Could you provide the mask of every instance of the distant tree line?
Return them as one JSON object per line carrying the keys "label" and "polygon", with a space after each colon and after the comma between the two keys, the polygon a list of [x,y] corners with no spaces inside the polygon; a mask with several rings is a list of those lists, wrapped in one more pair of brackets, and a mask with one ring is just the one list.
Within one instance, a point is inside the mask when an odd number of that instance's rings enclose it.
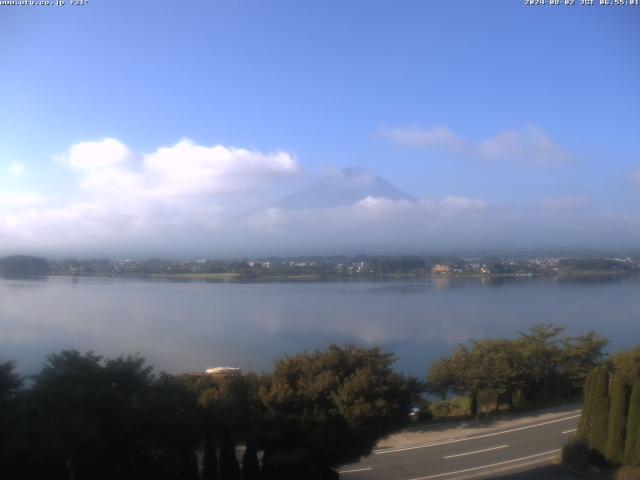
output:
{"label": "distant tree line", "polygon": [[[66,351],[50,355],[39,373],[26,381],[15,373],[12,362],[0,363],[0,477],[15,479],[88,480],[115,479],[194,480],[315,479],[334,478],[338,475],[332,469],[369,453],[378,439],[406,425],[410,407],[419,390],[416,382],[392,371],[394,357],[377,348],[331,347],[326,350],[304,353],[279,360],[270,374],[259,375],[251,374],[223,377],[204,374],[158,375],[138,356],[105,358],[89,353]],[[236,455],[236,441],[245,445],[241,463]]]}
{"label": "distant tree line", "polygon": [[451,393],[468,396],[471,401],[469,414],[478,416],[480,395],[493,396],[496,409],[501,405],[513,408],[515,396],[522,402],[535,403],[557,399],[568,398],[581,392],[585,380],[590,371],[602,361],[604,348],[608,342],[594,331],[575,338],[564,336],[564,327],[552,325],[538,325],[514,339],[489,339],[471,342],[467,345],[459,345],[451,355],[440,359],[433,363],[427,374],[428,390],[444,397]]}
{"label": "distant tree line", "polygon": [[587,377],[584,390],[584,405],[577,438],[590,449],[598,453],[613,465],[627,465],[640,468],[640,346],[632,350],[615,355],[611,361],[592,370]]}
{"label": "distant tree line", "polygon": [[7,276],[36,276],[47,275],[50,270],[49,262],[44,258],[22,255],[14,255],[0,259],[0,274],[3,274]]}

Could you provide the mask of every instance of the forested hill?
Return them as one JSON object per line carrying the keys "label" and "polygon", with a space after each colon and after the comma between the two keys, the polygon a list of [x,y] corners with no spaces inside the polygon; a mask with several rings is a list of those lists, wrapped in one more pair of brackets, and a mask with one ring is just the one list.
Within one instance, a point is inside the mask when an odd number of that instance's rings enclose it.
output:
{"label": "forested hill", "polygon": [[46,259],[38,257],[22,255],[15,255],[6,257],[0,260],[0,274],[7,276],[32,276],[47,275],[49,272],[49,263]]}

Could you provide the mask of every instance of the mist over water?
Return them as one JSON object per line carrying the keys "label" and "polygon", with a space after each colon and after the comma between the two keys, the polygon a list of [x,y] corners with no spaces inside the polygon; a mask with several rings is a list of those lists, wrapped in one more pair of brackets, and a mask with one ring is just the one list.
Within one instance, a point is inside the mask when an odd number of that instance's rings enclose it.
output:
{"label": "mist over water", "polygon": [[567,334],[578,335],[593,329],[611,340],[609,350],[614,351],[635,345],[640,338],[640,276],[560,280],[548,278],[495,280],[441,278],[424,281],[385,281],[306,283],[215,283],[128,279],[52,277],[34,280],[0,279],[0,358],[17,360],[20,373],[36,372],[47,354],[69,348],[112,356],[139,352],[157,369],[171,372],[200,371],[210,366],[229,365],[257,371],[269,370],[277,357],[307,349],[322,348],[333,342],[340,344],[379,345],[398,355],[397,369],[413,375],[423,376],[430,362],[452,350],[457,343],[488,337],[511,337],[537,323],[555,323],[567,326]]}

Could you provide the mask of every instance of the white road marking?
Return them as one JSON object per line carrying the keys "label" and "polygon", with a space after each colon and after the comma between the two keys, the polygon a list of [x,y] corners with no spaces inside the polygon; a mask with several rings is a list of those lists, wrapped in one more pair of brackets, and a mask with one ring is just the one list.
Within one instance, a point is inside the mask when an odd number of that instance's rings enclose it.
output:
{"label": "white road marking", "polygon": [[574,429],[567,430],[562,432],[562,434],[567,434],[575,432],[579,429],[576,428],[572,428]]}
{"label": "white road marking", "polygon": [[367,471],[371,471],[373,469],[370,467],[366,468],[364,468],[347,470],[343,470],[338,472],[340,474],[352,473],[359,472]]}
{"label": "white road marking", "polygon": [[469,452],[457,454],[446,456],[443,458],[446,459],[455,458],[468,455],[486,452],[501,449],[506,448],[509,446],[505,444],[505,445],[498,446],[480,450]]}
{"label": "white road marking", "polygon": [[392,449],[373,452],[373,455],[377,455],[424,448],[472,440],[510,433],[514,432],[547,425],[577,418],[582,415],[578,414],[561,419],[558,419],[527,426],[515,428],[503,431],[490,433],[467,438],[454,439],[441,442],[415,446]]}
{"label": "white road marking", "polygon": [[465,473],[507,464],[521,461],[543,456],[557,453],[561,451],[560,449],[554,450],[516,459],[505,461],[487,465],[460,470],[452,472],[438,474],[414,478],[410,480],[424,480],[458,474]]}

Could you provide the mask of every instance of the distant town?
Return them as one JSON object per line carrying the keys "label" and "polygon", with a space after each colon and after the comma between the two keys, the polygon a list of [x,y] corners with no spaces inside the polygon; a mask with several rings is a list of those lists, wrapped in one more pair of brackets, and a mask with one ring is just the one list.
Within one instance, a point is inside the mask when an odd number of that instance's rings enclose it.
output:
{"label": "distant town", "polygon": [[550,255],[462,257],[452,256],[376,256],[360,255],[352,257],[345,256],[284,258],[274,257],[234,260],[199,259],[195,260],[135,259],[126,258],[106,259],[70,259],[50,261],[37,257],[15,255],[0,260],[0,271],[6,275],[110,276],[147,277],[160,277],[218,281],[251,280],[298,280],[364,278],[415,279],[431,277],[456,276],[519,276],[523,277],[544,276],[609,274],[623,274],[640,272],[640,255],[582,256],[560,256]]}

